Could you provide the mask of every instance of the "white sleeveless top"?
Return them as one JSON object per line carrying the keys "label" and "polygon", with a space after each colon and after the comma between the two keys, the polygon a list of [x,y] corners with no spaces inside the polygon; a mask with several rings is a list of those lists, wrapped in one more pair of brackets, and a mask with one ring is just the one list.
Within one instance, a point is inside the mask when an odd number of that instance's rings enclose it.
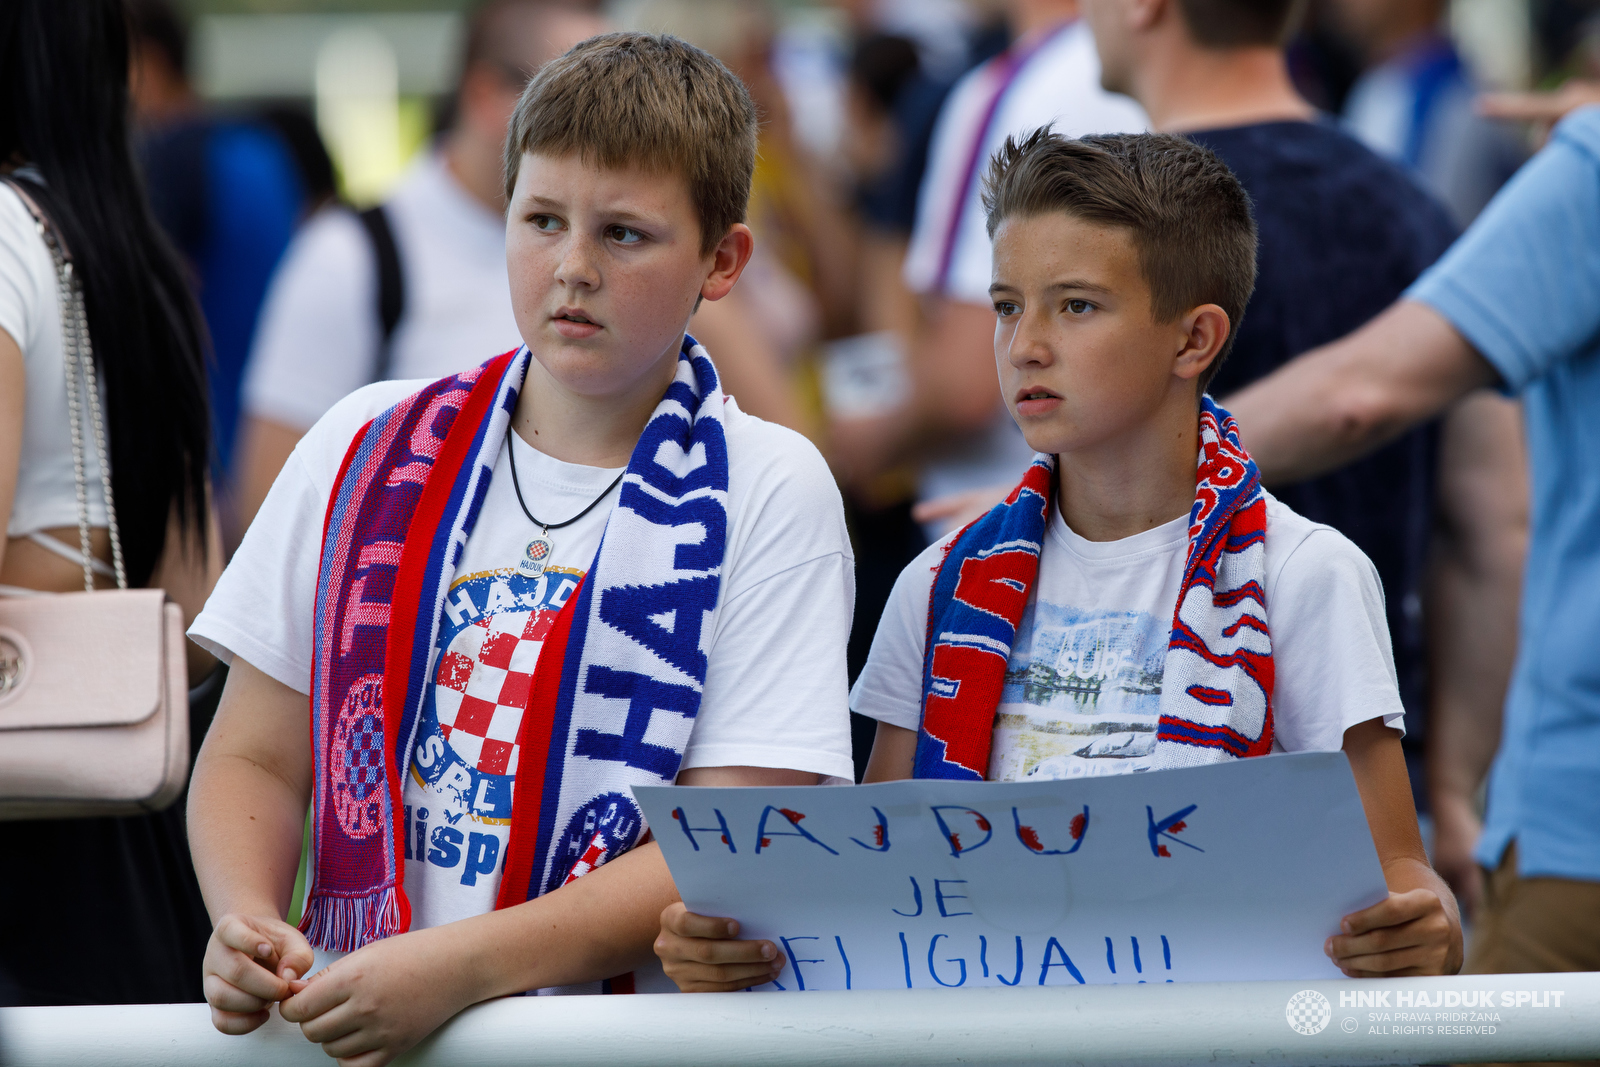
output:
{"label": "white sleeveless top", "polygon": [[[78,516],[63,358],[60,302],[52,258],[27,208],[11,187],[0,182],[0,324],[22,351],[26,383],[23,435],[16,491],[6,528],[8,537],[19,537],[51,527],[77,527]],[[85,466],[90,524],[99,527],[107,525],[98,458],[85,424]]]}

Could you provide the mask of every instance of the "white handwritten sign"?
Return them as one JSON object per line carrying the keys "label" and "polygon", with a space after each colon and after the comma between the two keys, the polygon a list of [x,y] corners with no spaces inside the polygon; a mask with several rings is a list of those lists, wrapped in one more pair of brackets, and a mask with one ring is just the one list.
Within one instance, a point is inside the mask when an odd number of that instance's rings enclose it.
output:
{"label": "white handwritten sign", "polygon": [[1348,764],[1342,753],[1303,753],[1155,773],[1023,783],[902,782],[849,788],[634,788],[686,904],[697,913],[738,918],[745,937],[772,939],[786,953],[788,966],[769,990],[1041,985],[1340,977],[1321,949],[1343,915],[1383,900],[1386,886]]}

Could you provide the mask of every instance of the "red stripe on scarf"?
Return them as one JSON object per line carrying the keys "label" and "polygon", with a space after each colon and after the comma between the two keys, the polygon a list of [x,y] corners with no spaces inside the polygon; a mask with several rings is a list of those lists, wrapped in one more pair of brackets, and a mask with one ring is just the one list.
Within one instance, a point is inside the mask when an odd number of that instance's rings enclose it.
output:
{"label": "red stripe on scarf", "polygon": [[516,906],[531,898],[545,777],[568,643],[586,575],[566,601],[541,646],[517,739],[519,748],[518,769],[513,788],[513,807],[506,859],[495,906],[496,910]]}
{"label": "red stripe on scarf", "polygon": [[[428,475],[410,524],[400,558],[392,594],[384,673],[384,737],[390,745],[400,734],[402,716],[407,702],[414,648],[415,622],[421,610],[422,587],[432,557],[434,537],[443,521],[460,469],[472,454],[474,437],[497,396],[506,367],[516,353],[511,351],[486,364],[450,428],[438,457]],[[400,933],[410,930],[411,907],[404,889],[404,833],[403,782],[409,768],[409,751],[401,756],[405,765],[387,775],[392,815],[392,845],[396,859],[396,895]]]}

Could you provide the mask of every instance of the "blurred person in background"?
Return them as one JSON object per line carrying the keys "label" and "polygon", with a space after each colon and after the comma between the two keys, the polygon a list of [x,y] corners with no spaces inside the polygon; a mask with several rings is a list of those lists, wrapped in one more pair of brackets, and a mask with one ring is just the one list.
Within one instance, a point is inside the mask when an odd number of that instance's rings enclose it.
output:
{"label": "blurred person in background", "polygon": [[1357,44],[1368,64],[1344,104],[1344,121],[1351,132],[1376,151],[1416,172],[1426,187],[1447,206],[1458,227],[1469,223],[1522,162],[1525,155],[1516,137],[1505,125],[1480,115],[1473,105],[1477,91],[1470,71],[1444,27],[1448,0],[1330,0],[1333,19]]}
{"label": "blurred person in background", "polygon": [[[968,70],[1002,52],[1009,42],[1003,13],[991,2],[921,4],[915,0],[834,0],[850,21],[852,41],[846,69],[843,151],[856,187],[854,200],[861,231],[860,327],[865,332],[892,327],[908,335],[917,317],[900,273],[915,220],[919,194],[938,112],[957,79]],[[932,11],[944,16],[936,28],[927,21]]]}
{"label": "blurred person in background", "polygon": [[453,125],[410,169],[380,210],[357,214],[338,206],[322,211],[296,235],[268,292],[243,388],[244,418],[239,440],[240,530],[248,524],[301,435],[335,402],[362,385],[381,379],[439,378],[521,344],[512,312],[506,273],[501,172],[506,127],[520,92],[534,71],[578,42],[603,30],[605,24],[582,7],[540,0],[489,0],[470,15]]}
{"label": "blurred person in background", "polygon": [[859,246],[857,324],[862,333],[893,329],[903,340],[916,326],[919,316],[917,300],[904,283],[903,265],[917,216],[920,189],[927,169],[930,146],[939,111],[959,75],[1005,50],[1009,40],[1001,11],[987,12],[988,4],[971,3],[972,23],[964,37],[961,54],[967,58],[950,74],[949,47],[935,48],[914,32],[923,26],[904,9],[915,5],[869,0],[837,0],[850,16],[854,37],[846,68],[843,151],[852,184]]}
{"label": "blurred person in background", "polygon": [[[0,6],[0,171],[19,184],[61,232],[83,286],[96,372],[102,388],[112,486],[128,585],[164,588],[191,621],[210,591],[222,562],[206,493],[210,431],[204,372],[205,323],[190,294],[181,261],[157,227],[136,175],[127,126],[129,45],[122,0],[13,0]],[[0,914],[7,918],[0,959],[28,1004],[190,1002],[201,999],[198,967],[210,928],[188,856],[182,803],[158,814],[134,817],[9,822],[4,825],[10,862],[0,880]],[[9,184],[0,186],[0,516],[6,517],[6,537],[0,540],[0,585],[53,592],[83,590],[73,452],[70,438],[59,291],[52,257],[23,199]],[[112,586],[110,539],[98,457],[91,446],[83,457],[97,586]],[[203,674],[215,661],[190,644],[191,676]]]}
{"label": "blurred person in background", "polygon": [[[901,268],[915,216],[916,196],[938,105],[949,88],[926,75],[919,47],[911,38],[866,28],[855,41],[847,68],[842,148],[854,189],[853,203],[859,261],[857,335],[829,345],[823,368],[823,402],[830,418],[891,409],[904,391],[904,346],[917,321],[917,303],[902,281]],[[926,546],[921,530],[910,513],[915,497],[914,469],[905,464],[866,483],[847,487],[844,493],[857,567],[856,606],[846,660],[851,683],[865,664],[873,635],[899,572]],[[859,780],[864,774],[876,727],[874,720],[852,713],[852,738]]]}
{"label": "blurred person in background", "polygon": [[920,298],[919,318],[908,344],[906,399],[886,414],[831,420],[830,451],[843,484],[864,487],[884,471],[912,459],[920,466],[919,495],[928,499],[1014,479],[1033,455],[1002,403],[994,369],[992,308],[989,301],[990,247],[980,199],[981,166],[1006,138],[1052,122],[1067,136],[1144,130],[1145,116],[1131,100],[1102,90],[1093,40],[1074,0],[1012,0],[1004,6],[1015,39],[1006,51],[966,74],[944,102],[933,138],[904,269],[905,285]]}
{"label": "blurred person in background", "polygon": [[185,24],[167,0],[127,0],[131,40],[130,87],[139,158],[155,217],[186,261],[211,336],[213,359],[208,376],[215,448],[213,478],[219,486],[229,486],[241,383],[259,313],[272,273],[299,223],[306,197],[294,155],[273,129],[263,123],[207,115],[189,80],[189,39]]}
{"label": "blurred person in background", "polygon": [[742,410],[818,438],[822,427],[815,361],[819,342],[855,331],[858,246],[846,221],[847,197],[839,179],[800,143],[788,99],[774,69],[774,49],[780,28],[772,8],[763,0],[637,0],[617,5],[613,14],[624,28],[675,35],[715,55],[747,86],[762,118],[760,139],[747,220],[756,238],[755,251],[737,287],[723,301],[703,303],[690,323],[693,335],[718,356],[725,391],[738,398]]}
{"label": "blurred person in background", "polygon": [[1416,424],[1436,417],[1473,390],[1493,385],[1523,397],[1532,491],[1529,542],[1519,613],[1517,656],[1496,754],[1494,715],[1460,723],[1459,771],[1468,776],[1468,759],[1492,760],[1486,822],[1474,855],[1488,875],[1464,971],[1477,974],[1600,970],[1600,646],[1600,436],[1600,106],[1574,110],[1556,127],[1550,140],[1497,195],[1450,250],[1390,308],[1350,336],[1310,352],[1230,399],[1246,440],[1266,479],[1301,479],[1348,462]]}
{"label": "blurred person in background", "polygon": [[[994,0],[831,0],[831,5],[846,17],[852,37],[858,41],[877,35],[888,35],[913,42],[921,69],[934,81],[943,81],[947,86],[972,66],[1005,47],[1004,26]],[[986,48],[985,37],[998,30],[999,44],[976,56],[973,50]]]}
{"label": "blurred person in background", "polygon": [[[1209,389],[1222,398],[1275,370],[1301,352],[1335,339],[1387,308],[1450,244],[1456,231],[1444,208],[1397,165],[1384,160],[1319,114],[1292,86],[1283,50],[1297,6],[1290,0],[1083,0],[1100,52],[1106,86],[1127,92],[1144,106],[1155,129],[1183,134],[1219,154],[1251,195],[1259,233],[1258,280],[1232,350]],[[1374,563],[1382,582],[1400,692],[1407,712],[1405,750],[1418,810],[1429,808],[1424,772],[1431,669],[1437,680],[1431,698],[1495,704],[1503,698],[1514,650],[1514,634],[1502,622],[1515,612],[1524,487],[1520,427],[1515,404],[1483,393],[1463,404],[1443,425],[1419,427],[1370,457],[1315,479],[1272,485],[1273,492],[1298,513],[1345,533]],[[1434,582],[1450,604],[1424,626],[1431,548]],[[1485,491],[1506,506],[1479,507]],[[1500,458],[1487,466],[1474,461],[1485,454]]]}

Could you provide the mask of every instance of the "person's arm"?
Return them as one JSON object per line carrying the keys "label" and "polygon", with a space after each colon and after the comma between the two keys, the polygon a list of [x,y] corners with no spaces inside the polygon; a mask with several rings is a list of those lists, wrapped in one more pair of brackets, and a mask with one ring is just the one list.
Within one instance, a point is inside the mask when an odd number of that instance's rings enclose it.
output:
{"label": "person's arm", "polygon": [[1517,403],[1482,392],[1460,403],[1444,423],[1440,445],[1437,518],[1427,594],[1430,702],[1427,756],[1429,797],[1434,819],[1434,866],[1458,894],[1464,913],[1471,915],[1482,893],[1482,874],[1473,853],[1481,827],[1475,798],[1499,743],[1502,707],[1516,651],[1520,581],[1528,534],[1527,462]]}
{"label": "person's arm", "polygon": [[1488,118],[1531,123],[1537,130],[1541,141],[1548,136],[1552,127],[1570,112],[1584,106],[1600,103],[1600,79],[1573,77],[1554,91],[1520,92],[1516,91],[1484,93],[1476,102],[1478,112]]}
{"label": "person's arm", "polygon": [[988,427],[1002,406],[993,353],[994,313],[987,305],[943,298],[932,301],[926,320],[912,338],[907,365],[911,381],[910,396],[902,407],[884,416],[835,420],[829,428],[829,457],[842,481],[850,485],[861,485],[898,464],[917,459],[925,450]]}
{"label": "person's arm", "polygon": [[[652,840],[563,887],[520,905],[373,942],[317,973],[280,1006],[280,1013],[331,1056],[352,1067],[382,1067],[463,1009],[481,1001],[533,989],[595,980],[628,972],[648,960],[661,913],[678,895],[659,847]],[[733,786],[816,784],[817,774],[746,766],[691,769],[681,776],[682,784]]]}
{"label": "person's arm", "polygon": [[1222,400],[1237,420],[1246,446],[1268,485],[1295,482],[1325,473],[1377,449],[1418,423],[1431,419],[1468,392],[1495,382],[1495,371],[1442,315],[1424,304],[1403,299],[1350,335],[1296,358],[1277,371]]}
{"label": "person's arm", "polygon": [[1458,909],[1450,890],[1430,866],[1421,839],[1398,735],[1380,716],[1345,730],[1343,748],[1349,760],[1389,891],[1388,899],[1341,919],[1341,933],[1328,938],[1323,950],[1348,977],[1391,977],[1458,973],[1463,959],[1463,942]]}
{"label": "person's arm", "polygon": [[918,734],[915,730],[880,721],[877,726],[873,745],[863,779],[864,784],[912,779]]}
{"label": "person's arm", "polygon": [[922,524],[938,523],[946,530],[961,529],[1006,499],[1014,485],[997,484],[917,501],[912,510],[912,520]]}
{"label": "person's arm", "polygon": [[[304,696],[236,657],[215,723],[197,762],[188,808],[191,842],[202,890],[217,925],[206,953],[204,987],[219,1031],[245,1033],[260,1026],[272,1001],[331,1055],[364,1067],[386,1063],[471,1003],[524,990],[591,980],[628,971],[648,958],[661,911],[677,895],[657,845],[642,846],[561,889],[510,909],[370,943],[306,981],[298,979],[311,967],[312,951],[300,932],[283,921],[295,875],[312,775]],[[685,785],[815,785],[816,774],[756,768],[702,768],[683,772]]]}
{"label": "person's arm", "polygon": [[1414,424],[1434,416],[1473,389],[1500,381],[1515,391],[1548,374],[1558,364],[1590,352],[1600,323],[1600,227],[1600,108],[1575,111],[1558,126],[1549,144],[1520,169],[1440,260],[1416,281],[1401,301],[1346,338],[1301,357],[1230,398],[1227,404],[1239,418],[1245,442],[1269,481],[1290,481],[1318,474],[1373,449]]}
{"label": "person's arm", "polygon": [[7,540],[6,529],[14,499],[20,465],[26,390],[25,366],[20,348],[8,331],[0,328],[0,568],[3,568]]}
{"label": "person's arm", "polygon": [[217,1030],[232,1034],[248,1033],[266,1021],[270,1004],[292,995],[291,983],[311,968],[312,952],[302,933],[284,921],[298,865],[312,775],[306,697],[235,656],[214,721],[196,760],[188,801],[188,831],[195,869],[214,927],[203,961],[203,987]]}

